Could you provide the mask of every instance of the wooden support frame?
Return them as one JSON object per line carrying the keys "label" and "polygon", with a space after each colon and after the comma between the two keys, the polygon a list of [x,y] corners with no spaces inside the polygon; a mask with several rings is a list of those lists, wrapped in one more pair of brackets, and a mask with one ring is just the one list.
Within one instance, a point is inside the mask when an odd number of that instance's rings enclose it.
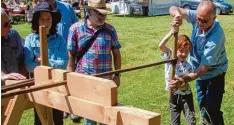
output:
{"label": "wooden support frame", "polygon": [[[47,84],[47,83],[52,81],[55,82],[63,81],[67,80],[67,84],[56,87],[33,92],[27,94],[19,95],[24,97],[25,106],[21,108],[20,112],[16,112],[19,114],[22,114],[22,112],[28,104],[33,104],[37,111],[42,124],[49,125],[53,124],[52,118],[48,115],[47,117],[48,111],[46,107],[54,108],[77,115],[102,123],[109,125],[160,125],[160,114],[135,108],[122,105],[118,104],[117,97],[117,87],[115,83],[111,80],[104,79],[92,76],[85,75],[77,73],[69,73],[64,70],[53,69],[49,67],[43,66],[38,66],[35,70],[35,86]],[[10,125],[9,121],[4,120],[5,125]],[[84,89],[91,91],[88,93],[81,90]],[[9,107],[13,108],[17,105],[12,105]],[[22,115],[17,115],[18,120]],[[75,93],[79,90],[79,94]],[[43,75],[38,75],[42,73]],[[37,78],[36,76],[41,76]]]}

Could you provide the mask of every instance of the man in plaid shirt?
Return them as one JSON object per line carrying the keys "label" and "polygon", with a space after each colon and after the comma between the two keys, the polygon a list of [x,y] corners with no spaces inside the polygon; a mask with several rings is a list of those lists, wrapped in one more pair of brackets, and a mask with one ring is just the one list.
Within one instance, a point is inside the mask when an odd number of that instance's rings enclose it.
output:
{"label": "man in plaid shirt", "polygon": [[[115,28],[111,25],[105,22],[107,14],[107,11],[105,11],[103,6],[99,7],[103,9],[99,9],[97,6],[93,7],[92,8],[93,0],[92,4],[89,4],[88,9],[88,15],[85,19],[78,22],[74,24],[70,27],[67,46],[69,58],[67,69],[69,71],[75,71],[80,73],[89,74],[91,75],[94,74],[110,71],[112,70],[112,55],[113,53],[114,62],[114,66],[115,70],[120,69],[121,67],[121,55],[119,49],[121,48]],[[77,63],[77,65],[75,68],[75,58],[81,49],[83,49],[87,42],[94,34],[94,33],[102,27],[104,27],[109,31],[102,30],[97,36],[97,37],[89,49]],[[115,74],[114,77],[110,76],[106,76],[103,78],[112,79],[116,82],[117,86],[119,86],[120,82],[119,74]],[[102,5],[106,4],[99,1],[101,3],[97,3],[97,5]]]}
{"label": "man in plaid shirt", "polygon": [[[121,55],[119,49],[121,48],[115,28],[111,25],[105,22],[107,14],[105,2],[96,0],[94,1],[89,0],[88,7],[87,6],[88,11],[88,15],[85,19],[78,22],[72,25],[69,32],[67,48],[69,57],[67,69],[69,71],[75,71],[81,73],[93,75],[91,74],[95,74],[110,71],[112,70],[112,54],[113,56],[114,66],[115,70],[120,69],[121,67]],[[77,64],[75,68],[75,60],[76,56],[80,54],[80,50],[84,49],[84,48],[89,40],[98,30],[100,30],[96,38],[86,53],[77,61]],[[113,79],[117,86],[119,87],[120,83],[120,74],[115,74],[114,76],[110,75],[103,78]],[[84,119],[85,125],[96,125],[96,122],[88,119]],[[107,30],[102,30],[104,28]]]}

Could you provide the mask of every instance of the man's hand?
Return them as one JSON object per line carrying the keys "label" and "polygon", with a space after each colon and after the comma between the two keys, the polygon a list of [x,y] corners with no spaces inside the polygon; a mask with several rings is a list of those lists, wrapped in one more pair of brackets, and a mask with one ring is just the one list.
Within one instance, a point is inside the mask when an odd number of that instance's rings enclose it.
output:
{"label": "man's hand", "polygon": [[172,21],[172,25],[173,27],[177,27],[181,26],[183,22],[182,17],[180,14],[178,14],[174,16]]}
{"label": "man's hand", "polygon": [[26,77],[18,73],[11,73],[9,74],[3,75],[1,79],[4,81],[7,80],[22,80],[26,79]]}
{"label": "man's hand", "polygon": [[118,88],[120,85],[120,76],[118,76],[114,75],[113,80],[115,82]]}

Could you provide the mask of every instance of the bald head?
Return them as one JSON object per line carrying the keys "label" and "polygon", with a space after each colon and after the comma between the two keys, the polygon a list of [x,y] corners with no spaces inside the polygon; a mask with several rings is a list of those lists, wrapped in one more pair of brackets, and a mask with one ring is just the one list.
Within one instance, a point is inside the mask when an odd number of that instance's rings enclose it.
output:
{"label": "bald head", "polygon": [[205,14],[205,15],[209,15],[212,14],[212,16],[216,16],[216,7],[214,3],[208,0],[202,0],[202,1],[199,5],[197,9],[198,14],[199,12]]}

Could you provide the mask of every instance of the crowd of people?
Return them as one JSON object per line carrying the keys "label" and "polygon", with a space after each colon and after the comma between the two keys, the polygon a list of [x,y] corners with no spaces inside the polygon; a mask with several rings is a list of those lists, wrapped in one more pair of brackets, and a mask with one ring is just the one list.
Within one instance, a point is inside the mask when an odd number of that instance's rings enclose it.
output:
{"label": "crowd of people", "polygon": [[[50,67],[66,70],[70,72],[76,72],[89,75],[121,69],[121,56],[120,49],[121,47],[116,30],[111,24],[106,23],[106,18],[109,12],[106,7],[106,3],[101,0],[87,1],[85,8],[87,10],[85,18],[78,21],[76,14],[69,1],[64,2],[53,0],[41,1],[35,4],[32,11],[26,13],[31,13],[30,21],[32,34],[31,32],[24,41],[16,30],[12,29],[10,22],[10,18],[7,13],[7,9],[2,6],[1,13],[1,77],[3,87],[6,80],[23,80],[29,78],[33,78],[33,72],[36,66],[40,66],[40,46],[39,41],[40,37],[39,32],[39,26],[46,26],[48,39],[48,59]],[[216,17],[216,10],[215,6],[211,1],[202,1],[197,10],[187,10],[174,6],[169,9],[170,14],[173,18],[171,24],[171,29],[167,35],[160,42],[159,47],[163,53],[163,59],[169,59],[172,55],[172,50],[166,44],[172,35],[177,33],[184,19],[193,26],[191,38],[185,35],[181,35],[178,37],[176,70],[176,74],[174,78],[170,79],[170,75],[171,63],[165,64],[165,70],[166,90],[170,90],[172,94],[169,100],[169,106],[171,117],[171,125],[180,125],[180,117],[182,110],[185,114],[185,117],[188,124],[193,125],[197,124],[194,107],[193,96],[189,83],[196,79],[196,90],[199,107],[203,120],[203,124],[224,125],[221,107],[224,92],[225,74],[227,70],[228,64],[225,48],[225,36],[222,28]],[[63,125],[63,121],[64,113],[56,109],[53,109],[53,118],[55,125]],[[116,74],[103,77],[114,81],[119,88],[120,84],[120,74]],[[84,117],[85,125],[95,125],[98,123]],[[39,125],[41,124],[35,110],[35,117],[34,124]],[[73,122],[79,117],[71,114]],[[13,5],[17,5],[11,0],[10,0],[8,6]],[[32,6],[28,7],[24,4],[28,11]]]}

